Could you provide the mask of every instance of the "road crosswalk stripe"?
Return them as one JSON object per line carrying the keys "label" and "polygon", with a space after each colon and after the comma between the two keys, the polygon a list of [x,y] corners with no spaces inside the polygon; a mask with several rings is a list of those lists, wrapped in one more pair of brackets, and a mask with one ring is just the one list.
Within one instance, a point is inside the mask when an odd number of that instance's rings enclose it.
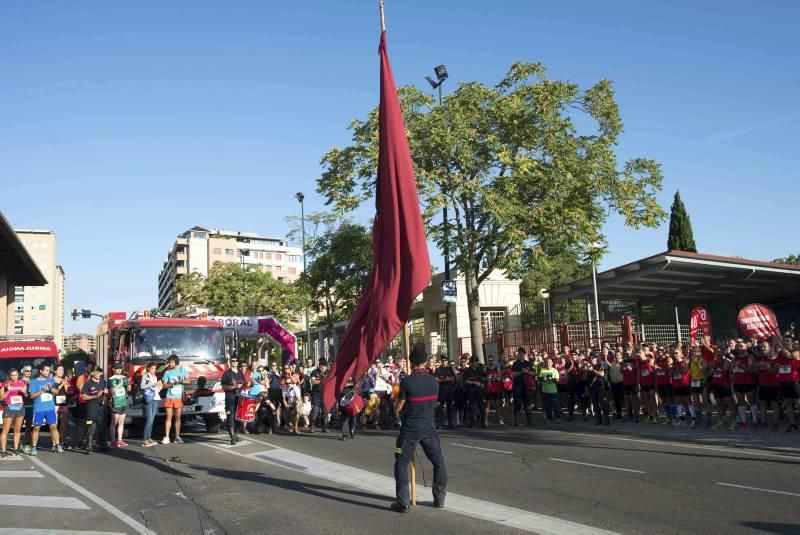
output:
{"label": "road crosswalk stripe", "polygon": [[41,478],[45,477],[40,473],[32,470],[25,471],[19,470],[6,470],[4,471],[0,471],[0,478]]}
{"label": "road crosswalk stripe", "polygon": [[45,508],[78,509],[87,510],[91,509],[86,504],[76,498],[70,497],[45,496],[29,495],[16,495],[0,494],[0,505]]}

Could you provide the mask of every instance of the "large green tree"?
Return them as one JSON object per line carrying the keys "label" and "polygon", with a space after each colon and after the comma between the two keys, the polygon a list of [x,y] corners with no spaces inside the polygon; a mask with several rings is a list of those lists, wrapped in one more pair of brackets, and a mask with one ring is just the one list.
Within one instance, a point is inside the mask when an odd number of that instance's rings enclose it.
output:
{"label": "large green tree", "polygon": [[[455,267],[465,277],[473,354],[482,357],[479,287],[493,269],[507,269],[513,276],[523,271],[525,258],[542,254],[542,243],[556,243],[569,249],[601,240],[603,224],[612,213],[620,214],[629,227],[658,226],[665,214],[654,198],[663,180],[658,162],[638,157],[619,164],[614,150],[623,126],[610,81],[602,80],[586,90],[571,82],[547,79],[543,65],[516,62],[494,87],[478,82],[463,83],[437,107],[432,97],[414,86],[398,89],[429,235],[441,249],[445,240],[444,226],[436,215],[445,204],[450,208],[449,239]],[[318,182],[318,190],[330,205],[343,212],[353,210],[374,194],[378,148],[378,111],[374,108],[365,119],[351,122],[352,142],[348,147],[332,149],[321,158],[325,169]]]}
{"label": "large green tree", "polygon": [[676,191],[671,209],[668,242],[668,250],[692,252],[697,252],[690,219],[687,211],[678,191]]}
{"label": "large green tree", "polygon": [[212,266],[207,278],[195,273],[182,276],[176,283],[176,290],[179,306],[196,305],[208,308],[216,315],[272,315],[281,321],[287,323],[296,319],[304,304],[303,293],[298,285],[277,280],[268,272],[260,270],[259,266],[217,262]]}
{"label": "large green tree", "polygon": [[334,322],[350,318],[354,312],[372,266],[372,236],[368,229],[364,226],[345,221],[337,227],[332,228],[320,235],[309,250],[310,264],[302,279],[307,288],[314,311],[323,315],[329,334],[334,334]]}
{"label": "large green tree", "polygon": [[786,257],[778,258],[774,259],[773,262],[794,265],[800,265],[800,254],[795,255],[791,254]]}

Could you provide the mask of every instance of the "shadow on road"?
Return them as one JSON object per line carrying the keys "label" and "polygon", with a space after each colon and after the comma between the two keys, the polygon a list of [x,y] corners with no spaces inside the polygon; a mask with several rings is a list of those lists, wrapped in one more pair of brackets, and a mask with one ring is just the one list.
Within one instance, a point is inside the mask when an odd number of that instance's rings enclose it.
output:
{"label": "shadow on road", "polygon": [[[284,479],[269,476],[259,473],[204,466],[186,463],[187,467],[193,470],[204,471],[211,476],[238,481],[247,481],[293,491],[308,495],[313,495],[320,498],[363,507],[385,511],[387,506],[368,503],[364,500],[375,500],[383,502],[392,502],[395,498],[380,494],[372,493],[350,489]],[[342,494],[350,495],[361,500],[339,496]]]}
{"label": "shadow on road", "polygon": [[784,535],[794,535],[798,533],[798,525],[796,524],[765,522],[757,522],[739,522],[741,526],[762,532]]}

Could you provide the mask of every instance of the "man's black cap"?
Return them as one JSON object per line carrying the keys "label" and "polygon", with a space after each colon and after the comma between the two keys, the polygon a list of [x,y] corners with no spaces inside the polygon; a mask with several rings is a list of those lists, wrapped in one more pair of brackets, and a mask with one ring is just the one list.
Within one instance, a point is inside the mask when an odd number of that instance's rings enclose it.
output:
{"label": "man's black cap", "polygon": [[319,360],[318,365],[321,366],[327,366],[328,364],[327,360],[325,357],[321,357]]}

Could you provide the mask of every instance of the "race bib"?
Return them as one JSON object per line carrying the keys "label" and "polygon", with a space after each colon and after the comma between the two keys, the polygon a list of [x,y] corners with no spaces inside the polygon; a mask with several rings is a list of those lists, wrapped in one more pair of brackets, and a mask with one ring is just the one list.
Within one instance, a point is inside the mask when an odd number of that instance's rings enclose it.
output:
{"label": "race bib", "polygon": [[659,376],[663,376],[666,375],[666,371],[662,370],[659,370],[655,373]]}
{"label": "race bib", "polygon": [[678,380],[682,379],[683,376],[680,374],[673,374],[673,378],[674,380]]}
{"label": "race bib", "polygon": [[782,374],[790,374],[791,372],[791,366],[789,365],[781,365],[783,366],[779,366],[779,373]]}
{"label": "race bib", "polygon": [[126,392],[124,387],[120,386],[113,388],[112,393],[113,396],[118,397],[122,397],[126,395]]}
{"label": "race bib", "polygon": [[713,377],[717,378],[722,377],[722,372],[720,371],[715,370],[713,373]]}
{"label": "race bib", "polygon": [[170,387],[170,393],[171,395],[180,396],[182,393],[182,385],[177,384]]}
{"label": "race bib", "polygon": [[19,406],[23,405],[23,397],[20,395],[14,395],[10,397],[9,405]]}
{"label": "race bib", "polygon": [[735,373],[745,373],[745,369],[744,369],[740,367],[735,367],[734,370]]}
{"label": "race bib", "polygon": [[49,393],[42,393],[40,397],[41,401],[47,403],[45,402],[49,402],[53,400],[53,395]]}
{"label": "race bib", "polygon": [[56,405],[64,405],[66,402],[66,396],[64,395],[59,395],[55,396]]}
{"label": "race bib", "polygon": [[649,371],[647,370],[642,370],[641,372],[641,376],[644,377],[646,377],[650,375]]}
{"label": "race bib", "polygon": [[702,381],[698,380],[692,380],[691,382],[691,386],[695,388],[698,388],[702,386]]}

